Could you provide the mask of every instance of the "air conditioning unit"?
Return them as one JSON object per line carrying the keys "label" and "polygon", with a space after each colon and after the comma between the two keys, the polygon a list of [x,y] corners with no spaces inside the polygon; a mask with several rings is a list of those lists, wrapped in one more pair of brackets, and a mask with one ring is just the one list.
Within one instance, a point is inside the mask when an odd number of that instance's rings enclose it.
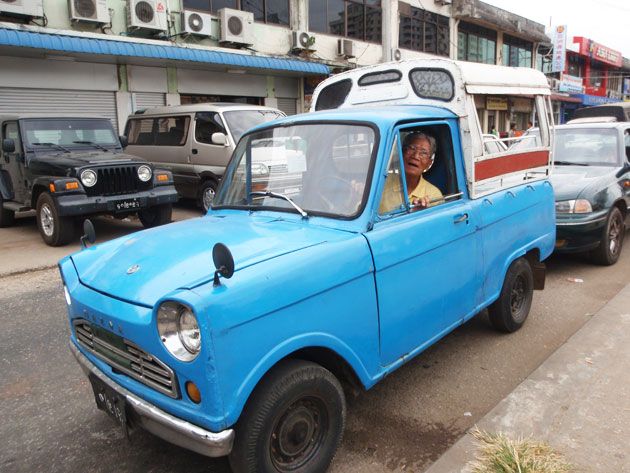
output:
{"label": "air conditioning unit", "polygon": [[43,17],[43,0],[0,0],[0,14],[8,13],[8,14],[32,17]]}
{"label": "air conditioning unit", "polygon": [[69,6],[70,18],[74,21],[82,21],[98,23],[109,23],[110,17],[107,5],[107,0],[68,0]]}
{"label": "air conditioning unit", "polygon": [[338,39],[337,50],[337,55],[342,56],[346,58],[351,58],[355,57],[354,46],[354,42],[351,40],[341,38],[343,39]]}
{"label": "air conditioning unit", "polygon": [[253,44],[253,26],[254,18],[253,13],[224,8],[219,10],[220,24],[220,42],[248,45]]}
{"label": "air conditioning unit", "polygon": [[391,60],[394,61],[400,61],[402,58],[402,53],[400,49],[396,48],[392,48],[391,53]]}
{"label": "air conditioning unit", "polygon": [[211,23],[213,19],[211,15],[192,11],[184,10],[181,16],[182,23],[181,27],[181,31],[190,34],[205,36],[211,36]]}
{"label": "air conditioning unit", "polygon": [[292,31],[292,50],[314,50],[315,48],[313,47],[315,40],[314,36],[305,31]]}
{"label": "air conditioning unit", "polygon": [[132,30],[136,30],[140,29],[158,31],[167,31],[167,23],[166,0],[128,0],[127,11],[128,15],[128,28]]}

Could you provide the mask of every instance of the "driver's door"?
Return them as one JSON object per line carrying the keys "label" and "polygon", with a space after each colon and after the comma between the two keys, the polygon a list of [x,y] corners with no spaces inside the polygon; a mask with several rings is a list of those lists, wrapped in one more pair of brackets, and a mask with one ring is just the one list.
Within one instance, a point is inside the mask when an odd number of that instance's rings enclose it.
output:
{"label": "driver's door", "polygon": [[[25,181],[24,156],[17,122],[6,122],[3,124],[2,135],[3,139],[12,139],[15,144],[15,151],[12,153],[3,152],[2,168],[8,171],[8,175],[14,194],[14,200],[21,203],[26,202],[28,195]],[[8,176],[5,174],[5,178]]]}

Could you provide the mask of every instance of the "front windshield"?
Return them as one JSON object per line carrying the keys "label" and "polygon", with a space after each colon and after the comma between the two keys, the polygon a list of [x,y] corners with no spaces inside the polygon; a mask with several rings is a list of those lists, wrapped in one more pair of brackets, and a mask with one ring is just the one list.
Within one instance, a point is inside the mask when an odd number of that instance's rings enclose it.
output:
{"label": "front windshield", "polygon": [[[556,128],[555,134],[554,163],[560,165],[605,166],[619,166],[619,152],[618,133],[616,129],[598,128]],[[519,149],[527,149],[528,147],[541,146],[538,130],[531,130],[523,138],[532,137],[532,138],[515,144],[510,147],[511,151]]]}
{"label": "front windshield", "polygon": [[322,214],[346,218],[354,217],[360,211],[369,187],[370,168],[377,143],[375,131],[370,126],[334,123],[318,124],[307,124],[266,129],[249,135],[239,142],[229,166],[220,192],[212,207],[224,206],[253,209],[280,209],[293,212],[301,210],[307,214]]}
{"label": "front windshield", "polygon": [[226,111],[223,115],[231,132],[235,142],[238,142],[243,134],[249,129],[260,124],[285,116],[278,112],[273,110],[236,110],[234,111]]}
{"label": "front windshield", "polygon": [[56,149],[62,148],[67,149],[81,147],[110,147],[119,145],[118,139],[109,120],[105,119],[29,119],[22,121],[22,129],[24,142],[28,148],[37,149],[51,148]]}

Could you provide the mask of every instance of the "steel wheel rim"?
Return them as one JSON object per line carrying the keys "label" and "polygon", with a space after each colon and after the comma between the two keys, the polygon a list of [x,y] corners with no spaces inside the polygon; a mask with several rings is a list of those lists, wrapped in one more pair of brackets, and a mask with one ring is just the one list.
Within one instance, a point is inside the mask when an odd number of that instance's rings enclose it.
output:
{"label": "steel wheel rim", "polygon": [[521,315],[520,313],[524,305],[526,297],[526,283],[525,279],[522,275],[518,275],[515,280],[512,286],[510,297],[510,305],[513,318],[518,321],[518,320]]}
{"label": "steel wheel rim", "polygon": [[207,188],[204,192],[202,198],[204,210],[206,210],[207,211],[210,207],[214,199],[215,195],[215,190],[211,188]]}
{"label": "steel wheel rim", "polygon": [[274,424],[271,437],[270,450],[271,461],[278,470],[284,472],[294,471],[304,466],[317,454],[322,445],[328,423],[328,413],[322,400],[312,397],[306,397],[297,400],[282,413]]}
{"label": "steel wheel rim", "polygon": [[609,249],[611,255],[616,256],[620,249],[621,229],[621,219],[616,213],[611,220],[608,231]]}
{"label": "steel wheel rim", "polygon": [[40,221],[44,234],[49,237],[53,236],[54,230],[54,219],[51,207],[47,204],[43,204],[40,211]]}

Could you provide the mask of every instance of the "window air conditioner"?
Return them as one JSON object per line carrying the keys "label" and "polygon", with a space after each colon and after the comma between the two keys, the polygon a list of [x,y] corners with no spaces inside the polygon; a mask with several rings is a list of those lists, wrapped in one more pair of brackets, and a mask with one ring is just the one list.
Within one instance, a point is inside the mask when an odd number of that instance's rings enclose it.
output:
{"label": "window air conditioner", "polygon": [[128,16],[128,29],[135,30],[141,29],[157,31],[167,31],[167,23],[166,0],[128,0],[127,10]]}
{"label": "window air conditioner", "polygon": [[306,31],[292,31],[292,50],[315,50],[314,46],[315,38]]}
{"label": "window air conditioner", "polygon": [[68,0],[70,16],[71,20],[76,21],[82,21],[98,23],[109,23],[110,17],[107,5],[107,0]]}
{"label": "window air conditioner", "polygon": [[338,39],[337,48],[337,55],[342,56],[346,58],[351,58],[355,57],[354,44],[352,40],[346,39],[340,38],[342,39]]}
{"label": "window air conditioner", "polygon": [[0,0],[0,14],[8,13],[8,14],[32,17],[43,17],[43,0]]}
{"label": "window air conditioner", "polygon": [[208,14],[200,13],[194,11],[184,10],[181,16],[182,20],[181,31],[190,34],[202,36],[211,36],[211,28],[212,16]]}
{"label": "window air conditioner", "polygon": [[400,49],[396,48],[392,48],[391,53],[391,60],[394,61],[400,61],[402,58],[402,53]]}
{"label": "window air conditioner", "polygon": [[253,13],[232,9],[224,8],[219,10],[220,24],[220,42],[247,45],[253,44],[253,26],[254,18]]}

